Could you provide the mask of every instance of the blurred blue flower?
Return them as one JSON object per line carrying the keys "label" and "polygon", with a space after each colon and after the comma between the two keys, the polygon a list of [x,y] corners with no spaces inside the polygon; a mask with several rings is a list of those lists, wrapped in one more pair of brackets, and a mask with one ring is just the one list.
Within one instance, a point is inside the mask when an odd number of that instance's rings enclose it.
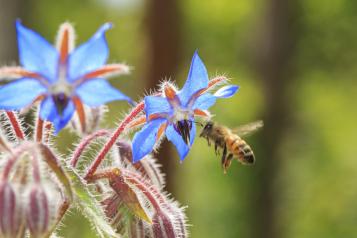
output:
{"label": "blurred blue flower", "polygon": [[57,40],[57,49],[53,46],[37,33],[25,27],[18,20],[16,24],[20,62],[23,67],[3,67],[0,71],[2,70],[2,77],[8,75],[18,80],[7,84],[0,88],[0,108],[6,110],[18,110],[28,106],[37,101],[41,100],[40,113],[41,119],[51,121],[54,125],[57,134],[69,121],[72,117],[76,109],[80,113],[79,107],[83,109],[82,103],[91,106],[98,106],[114,100],[125,100],[131,102],[130,98],[126,96],[111,86],[103,77],[113,74],[128,73],[128,66],[120,64],[113,64],[105,65],[109,54],[107,43],[105,37],[105,32],[111,28],[111,24],[107,23],[101,26],[97,32],[86,42],[74,49],[74,31],[72,27],[69,23],[65,23],[61,26]]}
{"label": "blurred blue flower", "polygon": [[193,142],[196,134],[195,116],[210,117],[209,112],[205,111],[216,102],[216,98],[227,98],[232,96],[238,91],[238,86],[231,85],[223,87],[213,94],[206,92],[209,82],[209,78],[205,66],[196,51],[192,60],[188,78],[182,90],[178,91],[171,84],[167,82],[163,84],[163,96],[146,96],[144,100],[146,117],[147,122],[141,130],[135,134],[133,141],[133,161],[137,162],[146,155],[151,153],[158,139],[165,133],[168,140],[174,144],[179,154],[181,161],[186,157]]}

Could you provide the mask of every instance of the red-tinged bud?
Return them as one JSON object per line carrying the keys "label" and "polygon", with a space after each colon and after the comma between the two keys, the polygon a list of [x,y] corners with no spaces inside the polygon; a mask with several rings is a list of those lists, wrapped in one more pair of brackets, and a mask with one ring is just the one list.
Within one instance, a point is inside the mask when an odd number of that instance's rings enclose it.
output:
{"label": "red-tinged bud", "polygon": [[118,209],[120,206],[122,202],[120,197],[115,193],[116,194],[113,194],[109,197],[105,199],[101,202],[104,208],[105,213],[108,218],[113,219],[117,216],[118,216]]}
{"label": "red-tinged bud", "polygon": [[0,182],[0,237],[9,238],[20,237],[24,230],[22,219],[23,218],[22,213],[21,205],[11,184],[7,182]]}
{"label": "red-tinged bud", "polygon": [[162,173],[160,169],[161,164],[160,166],[157,162],[157,160],[148,155],[143,159],[135,163],[132,163],[132,145],[128,142],[124,142],[126,141],[119,140],[117,143],[118,148],[121,162],[123,162],[128,166],[133,166],[136,171],[142,173],[143,177],[147,178],[155,185],[159,188],[164,187],[165,183],[164,175]]}
{"label": "red-tinged bud", "polygon": [[142,193],[147,200],[147,203],[152,205],[153,215],[151,224],[147,224],[148,232],[150,233],[150,237],[174,237],[183,238],[188,237],[186,228],[187,226],[186,221],[186,217],[183,210],[178,203],[171,200],[166,193],[164,193],[155,186],[151,185],[149,181],[144,179],[139,175],[131,172],[127,170],[123,170],[123,175],[125,179],[130,185],[135,187],[139,191]]}
{"label": "red-tinged bud", "polygon": [[133,238],[143,238],[147,237],[146,234],[146,232],[143,221],[138,219],[134,219],[131,223],[130,228],[130,237]]}
{"label": "red-tinged bud", "polygon": [[152,220],[153,222],[152,228],[154,237],[157,238],[173,238],[182,237],[175,234],[175,229],[174,218],[171,218],[161,210],[160,210],[158,211],[157,211]]}
{"label": "red-tinged bud", "polygon": [[47,195],[44,190],[41,186],[34,186],[29,194],[29,203],[27,208],[26,215],[28,227],[32,236],[36,238],[45,236],[48,231],[50,221],[49,208],[49,203]]}
{"label": "red-tinged bud", "polygon": [[117,143],[117,145],[119,150],[120,158],[125,161],[123,162],[129,161],[131,164],[132,160],[132,145],[129,143],[125,141],[121,140],[120,139]]}
{"label": "red-tinged bud", "polygon": [[[139,200],[139,199],[136,193],[131,186],[129,186],[127,182],[124,180],[122,176],[112,176],[110,179],[109,184],[119,197],[122,203],[126,205],[135,215],[149,223],[151,222],[151,220],[148,215],[147,212],[144,207]],[[107,211],[107,213],[113,213],[113,211]],[[107,208],[112,209],[114,208],[108,207]]]}

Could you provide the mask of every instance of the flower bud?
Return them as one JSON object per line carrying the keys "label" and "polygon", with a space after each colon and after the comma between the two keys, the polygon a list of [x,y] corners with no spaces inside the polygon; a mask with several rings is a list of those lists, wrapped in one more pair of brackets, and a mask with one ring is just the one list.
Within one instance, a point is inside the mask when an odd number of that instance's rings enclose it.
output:
{"label": "flower bud", "polygon": [[[111,187],[116,193],[120,199],[120,201],[128,207],[135,215],[144,220],[150,223],[151,221],[144,207],[140,201],[136,193],[133,189],[122,176],[118,175],[119,176],[112,176],[109,182],[109,183]],[[113,211],[109,211],[106,213],[113,213]],[[106,207],[109,208],[110,210],[110,207]]]}
{"label": "flower bud", "polygon": [[153,222],[152,228],[153,232],[155,238],[166,238],[164,237],[171,238],[175,238],[180,236],[176,236],[175,232],[175,228],[174,219],[171,218],[161,210],[160,210],[158,211],[157,211],[152,220]]}
{"label": "flower bud", "polygon": [[118,148],[121,161],[125,163],[126,165],[134,167],[135,170],[143,175],[143,177],[147,177],[153,184],[160,188],[165,186],[165,181],[164,176],[160,169],[160,165],[158,164],[156,159],[152,158],[151,155],[148,155],[143,159],[135,163],[132,163],[132,144],[127,142],[120,140],[116,143]]}
{"label": "flower bud", "polygon": [[101,202],[102,206],[103,205],[105,213],[108,218],[113,219],[117,216],[119,212],[118,209],[120,206],[122,202],[120,197],[115,193],[116,194],[112,194]]}
{"label": "flower bud", "polygon": [[39,237],[43,237],[48,230],[50,221],[49,210],[49,203],[47,195],[42,187],[37,185],[32,188],[29,194],[29,203],[27,208],[26,215],[28,227],[32,236],[36,238]]}
{"label": "flower bud", "polygon": [[10,183],[6,182],[0,182],[0,237],[10,238],[19,237],[23,233],[24,229],[22,221],[22,212],[21,205],[17,199],[16,194],[13,187]]}
{"label": "flower bud", "polygon": [[132,153],[131,144],[125,141],[121,140],[120,139],[117,143],[117,144],[119,151],[120,158],[124,161],[128,161],[131,162],[132,160]]}
{"label": "flower bud", "polygon": [[130,225],[130,237],[133,238],[142,238],[149,237],[145,235],[147,234],[146,233],[145,228],[143,221],[139,219],[133,219],[133,220]]}

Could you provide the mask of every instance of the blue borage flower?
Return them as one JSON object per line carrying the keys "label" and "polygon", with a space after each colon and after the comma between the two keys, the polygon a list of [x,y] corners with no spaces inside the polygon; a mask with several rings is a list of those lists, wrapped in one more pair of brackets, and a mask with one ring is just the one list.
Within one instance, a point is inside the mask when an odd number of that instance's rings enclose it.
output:
{"label": "blue borage flower", "polygon": [[207,71],[196,51],[192,60],[187,80],[182,90],[177,91],[173,85],[167,82],[164,83],[162,89],[163,94],[160,96],[147,96],[144,98],[146,118],[146,123],[140,131],[135,134],[133,141],[133,162],[138,161],[146,155],[152,152],[156,142],[161,136],[165,132],[167,139],[175,145],[180,157],[181,161],[186,157],[193,142],[196,134],[195,116],[205,117],[209,117],[210,115],[207,109],[216,103],[216,98],[227,98],[233,96],[237,91],[239,87],[232,85],[225,86],[216,91],[213,95],[207,92],[209,81]]}
{"label": "blue borage flower", "polygon": [[36,101],[42,100],[40,108],[40,119],[51,121],[54,125],[57,134],[69,121],[72,117],[76,109],[79,114],[83,113],[83,104],[94,107],[101,105],[114,100],[125,100],[131,102],[131,99],[112,87],[103,77],[115,74],[125,73],[129,72],[128,66],[121,64],[111,64],[105,65],[109,54],[107,43],[105,37],[105,32],[113,26],[109,23],[102,25],[96,33],[86,42],[74,49],[74,31],[72,26],[68,23],[61,24],[57,40],[57,49],[50,44],[41,36],[35,32],[25,27],[18,20],[16,24],[20,62],[23,67],[4,67],[0,69],[0,78],[13,78],[18,80],[7,84],[0,88],[0,109],[9,110],[19,110],[32,104]]}

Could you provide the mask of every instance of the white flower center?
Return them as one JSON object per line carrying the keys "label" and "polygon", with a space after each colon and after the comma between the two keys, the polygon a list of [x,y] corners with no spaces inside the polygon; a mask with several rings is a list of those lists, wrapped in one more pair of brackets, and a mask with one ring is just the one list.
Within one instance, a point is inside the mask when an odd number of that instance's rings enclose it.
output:
{"label": "white flower center", "polygon": [[189,120],[191,119],[192,114],[189,109],[178,107],[174,109],[174,113],[170,121],[173,123],[177,123],[178,121]]}
{"label": "white flower center", "polygon": [[58,79],[57,82],[50,86],[49,90],[52,95],[54,95],[62,93],[67,96],[71,96],[73,92],[74,88],[67,80],[66,67],[60,66],[58,75]]}
{"label": "white flower center", "polygon": [[59,94],[62,93],[66,95],[67,96],[71,96],[73,91],[73,86],[71,84],[62,82],[58,82],[54,84],[49,88],[50,93],[53,95]]}

